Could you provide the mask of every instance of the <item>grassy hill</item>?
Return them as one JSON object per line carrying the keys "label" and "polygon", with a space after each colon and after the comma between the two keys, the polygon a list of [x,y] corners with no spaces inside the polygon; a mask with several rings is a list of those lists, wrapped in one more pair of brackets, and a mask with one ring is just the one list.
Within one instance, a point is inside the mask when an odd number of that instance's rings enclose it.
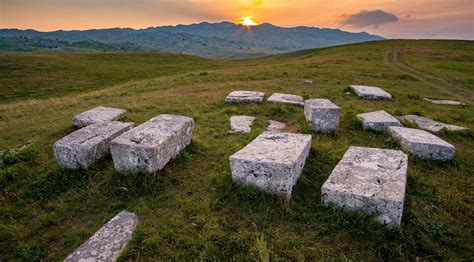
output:
{"label": "grassy hill", "polygon": [[[19,154],[6,154],[0,173],[0,260],[62,260],[118,212],[125,209],[139,215],[140,223],[133,239],[120,259],[145,261],[170,259],[181,260],[199,259],[206,260],[310,260],[333,259],[373,260],[456,259],[471,259],[474,252],[473,229],[474,135],[439,134],[442,138],[456,146],[456,158],[446,163],[423,161],[410,156],[408,181],[403,221],[401,231],[389,231],[363,214],[348,214],[337,209],[321,206],[320,187],[350,145],[386,148],[400,148],[389,135],[363,131],[355,117],[357,113],[383,109],[395,115],[418,114],[474,130],[473,88],[474,74],[474,43],[459,41],[383,41],[298,52],[245,61],[224,61],[161,53],[119,53],[91,54],[37,53],[0,55],[0,149],[16,148],[31,140],[36,141],[33,146]],[[73,131],[70,121],[74,115],[98,105],[127,109],[126,121],[140,123],[160,113],[182,114],[193,117],[196,123],[192,144],[156,176],[116,175],[111,158],[106,159],[90,170],[71,172],[60,169],[52,153],[52,143]],[[260,105],[226,105],[224,99],[230,90],[262,90],[267,96],[274,92],[290,93],[312,98],[329,98],[342,107],[342,123],[334,135],[313,134],[312,150],[288,206],[278,197],[232,183],[228,157],[254,139],[266,126],[268,118],[286,122],[290,132],[312,133],[300,107],[265,103]],[[344,93],[348,84],[363,84],[381,86],[395,97],[392,101],[366,101]],[[252,133],[247,135],[230,135],[228,118],[236,113],[257,116]],[[422,101],[423,97],[457,99],[465,102],[467,106],[441,106]],[[304,79],[314,79],[315,85],[303,84]]]}

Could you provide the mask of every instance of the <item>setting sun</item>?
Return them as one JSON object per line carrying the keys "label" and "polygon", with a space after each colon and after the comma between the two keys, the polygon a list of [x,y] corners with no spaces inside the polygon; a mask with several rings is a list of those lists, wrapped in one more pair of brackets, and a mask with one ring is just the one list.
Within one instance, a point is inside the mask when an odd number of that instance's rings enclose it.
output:
{"label": "setting sun", "polygon": [[243,17],[238,19],[239,23],[245,26],[256,26],[257,24],[254,20],[253,22],[253,17],[249,16],[245,17]]}

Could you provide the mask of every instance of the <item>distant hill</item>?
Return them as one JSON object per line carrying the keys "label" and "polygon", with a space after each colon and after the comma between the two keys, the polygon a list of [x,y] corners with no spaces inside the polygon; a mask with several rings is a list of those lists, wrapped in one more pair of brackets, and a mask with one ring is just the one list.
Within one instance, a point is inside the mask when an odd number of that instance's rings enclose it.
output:
{"label": "distant hill", "polygon": [[[66,31],[41,32],[33,30],[0,29],[0,50],[9,50],[16,46],[20,51],[36,42],[62,41],[52,46],[48,45],[45,49],[63,51],[75,50],[94,51],[102,50],[109,51],[129,51],[160,50],[211,57],[227,57],[264,54],[271,54],[294,51],[311,48],[316,48],[360,42],[380,40],[385,38],[367,33],[353,33],[342,31],[338,29],[330,29],[310,27],[303,27],[285,28],[272,25],[267,23],[252,27],[247,27],[228,22],[214,23],[203,22],[199,24],[155,27],[137,30],[126,28],[118,28],[78,31],[80,30]],[[79,46],[74,43],[90,43]],[[3,48],[8,42],[9,49]]]}

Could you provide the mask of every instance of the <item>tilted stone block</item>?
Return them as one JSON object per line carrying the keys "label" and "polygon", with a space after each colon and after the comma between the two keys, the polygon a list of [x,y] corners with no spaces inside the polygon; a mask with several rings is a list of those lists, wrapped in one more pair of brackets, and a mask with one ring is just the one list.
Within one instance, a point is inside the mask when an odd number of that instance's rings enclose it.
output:
{"label": "tilted stone block", "polygon": [[230,163],[233,180],[241,184],[249,184],[257,187],[265,191],[284,195],[287,199],[291,199],[292,189],[300,176],[311,148],[311,143],[312,139],[311,135],[283,133],[276,133],[264,132],[253,141],[242,149],[230,157]]}
{"label": "tilted stone block", "polygon": [[82,113],[74,117],[72,121],[73,126],[80,128],[91,125],[96,123],[110,121],[115,121],[120,119],[126,112],[126,110],[116,108],[104,107],[100,106]]}
{"label": "tilted stone block", "polygon": [[89,239],[72,253],[64,260],[68,262],[105,261],[103,262],[115,261],[131,239],[134,231],[139,221],[137,215],[126,211],[122,211],[104,225]]}
{"label": "tilted stone block", "polygon": [[268,102],[281,103],[291,104],[300,105],[304,105],[304,101],[303,97],[296,95],[289,94],[273,93],[267,100]]}
{"label": "tilted stone block", "polygon": [[340,108],[329,100],[327,99],[310,99],[305,101],[304,112],[306,120],[311,122],[313,130],[319,132],[331,132],[335,130],[338,126],[340,121]]}
{"label": "tilted stone block", "polygon": [[467,128],[449,124],[447,124],[430,119],[425,117],[414,115],[408,115],[400,117],[405,120],[415,124],[422,129],[424,129],[433,132],[438,132],[444,129],[445,129],[452,132],[469,133],[469,129]]}
{"label": "tilted stone block", "polygon": [[255,117],[249,116],[232,116],[230,119],[230,125],[231,131],[230,129],[229,133],[250,133],[251,131],[251,126],[253,122],[255,119]]}
{"label": "tilted stone block", "polygon": [[350,85],[350,88],[360,97],[366,99],[392,99],[392,98],[391,94],[378,87],[367,86],[355,85]]}
{"label": "tilted stone block", "polygon": [[354,147],[350,147],[321,188],[322,200],[324,205],[332,203],[348,211],[363,211],[375,216],[376,220],[390,228],[396,228],[400,227],[403,211],[407,178],[407,155],[400,151],[396,150],[389,150],[374,148]]}
{"label": "tilted stone block", "polygon": [[450,160],[454,157],[455,153],[455,147],[452,145],[434,135],[423,130],[414,129],[410,128],[396,127],[389,127],[389,131],[399,142],[401,146],[404,151],[412,154],[417,156],[422,159],[428,159],[444,161]]}
{"label": "tilted stone block", "polygon": [[382,132],[390,126],[402,126],[398,119],[393,116],[382,110],[380,111],[360,114],[356,116],[363,121],[362,125],[364,129],[370,130],[378,132]]}
{"label": "tilted stone block", "polygon": [[174,158],[191,142],[194,123],[193,119],[185,116],[169,115],[163,114],[155,117],[118,137],[111,142],[111,151],[116,170],[119,172],[142,173],[154,173],[163,168],[170,160]]}
{"label": "tilted stone block", "polygon": [[260,92],[252,91],[232,91],[226,98],[226,102],[229,103],[263,103],[264,93]]}
{"label": "tilted stone block", "polygon": [[86,169],[100,159],[109,154],[110,142],[115,138],[125,132],[133,128],[134,124],[132,123],[125,123],[114,121],[107,122],[102,122],[91,125],[78,130],[72,133],[58,141],[53,146],[54,154],[58,162],[63,168],[72,169]]}

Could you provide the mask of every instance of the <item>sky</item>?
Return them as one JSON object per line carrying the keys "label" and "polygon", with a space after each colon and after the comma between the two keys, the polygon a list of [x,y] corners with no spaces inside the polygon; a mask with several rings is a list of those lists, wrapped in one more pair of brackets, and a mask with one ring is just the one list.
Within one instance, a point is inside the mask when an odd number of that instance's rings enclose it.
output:
{"label": "sky", "polygon": [[467,39],[474,40],[474,0],[315,0],[95,0],[0,0],[0,28],[36,29],[41,31],[108,28],[116,27],[143,28],[167,25],[228,21],[236,22],[238,18],[248,16],[261,23],[265,22],[280,26],[290,27],[303,25],[325,28],[339,28],[346,31],[357,32],[363,31],[384,36],[388,38],[420,38]]}

